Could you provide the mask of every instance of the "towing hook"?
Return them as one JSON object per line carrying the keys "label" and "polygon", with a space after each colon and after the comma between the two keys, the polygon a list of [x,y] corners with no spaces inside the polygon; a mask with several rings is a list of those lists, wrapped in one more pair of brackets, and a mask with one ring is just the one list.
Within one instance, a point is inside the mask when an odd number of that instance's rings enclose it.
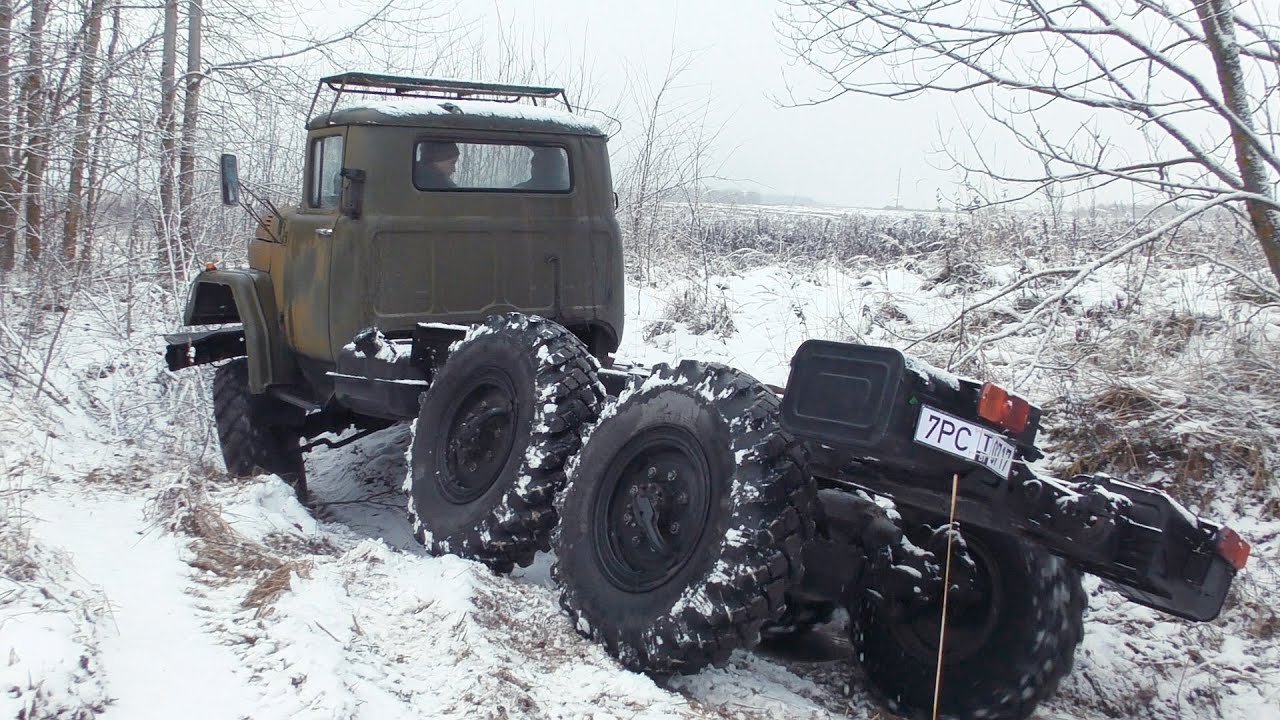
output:
{"label": "towing hook", "polygon": [[1044,492],[1044,484],[1038,478],[1029,478],[1022,481],[1019,488],[1024,499],[1030,503],[1035,503],[1041,498]]}

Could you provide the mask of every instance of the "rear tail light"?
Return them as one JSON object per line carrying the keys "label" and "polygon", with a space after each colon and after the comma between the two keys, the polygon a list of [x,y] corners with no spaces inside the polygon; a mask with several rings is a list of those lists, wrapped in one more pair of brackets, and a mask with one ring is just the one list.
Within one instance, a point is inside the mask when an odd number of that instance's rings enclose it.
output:
{"label": "rear tail light", "polygon": [[1219,555],[1226,560],[1238,571],[1246,565],[1251,549],[1249,544],[1240,537],[1235,531],[1228,527],[1223,527],[1217,534],[1216,544]]}
{"label": "rear tail light", "polygon": [[999,386],[989,382],[984,384],[979,397],[978,410],[979,416],[1013,433],[1020,433],[1026,428],[1030,416],[1031,406],[1026,400],[1011,394]]}

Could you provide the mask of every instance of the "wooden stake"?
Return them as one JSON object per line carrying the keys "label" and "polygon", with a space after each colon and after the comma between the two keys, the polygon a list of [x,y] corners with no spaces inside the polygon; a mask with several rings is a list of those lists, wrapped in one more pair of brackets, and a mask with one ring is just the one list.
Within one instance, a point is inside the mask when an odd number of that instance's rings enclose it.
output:
{"label": "wooden stake", "polygon": [[953,532],[954,528],[958,490],[959,474],[955,473],[953,477],[953,481],[950,505],[949,524],[953,527],[948,531],[947,542],[947,552],[945,564],[938,652],[937,659],[932,719],[938,720],[939,714],[939,702],[943,662],[948,600],[949,595]]}

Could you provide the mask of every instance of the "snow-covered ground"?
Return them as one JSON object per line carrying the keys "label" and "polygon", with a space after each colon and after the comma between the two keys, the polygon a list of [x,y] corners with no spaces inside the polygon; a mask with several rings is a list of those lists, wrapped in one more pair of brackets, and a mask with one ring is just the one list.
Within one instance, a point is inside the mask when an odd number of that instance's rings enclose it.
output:
{"label": "snow-covered ground", "polygon": [[[884,717],[866,695],[837,620],[804,645],[735,654],[728,666],[662,683],[622,670],[602,649],[579,638],[560,615],[546,557],[505,579],[458,557],[427,557],[409,534],[401,485],[408,428],[396,426],[338,450],[318,449],[306,461],[319,509],[308,513],[277,477],[231,482],[220,471],[205,404],[207,373],[167,374],[158,350],[174,304],[169,295],[155,288],[133,297],[127,327],[120,304],[77,295],[59,332],[44,381],[35,383],[60,316],[55,308],[5,326],[24,342],[17,362],[29,371],[0,378],[0,718],[142,718],[709,717]],[[1219,491],[1188,499],[1198,510],[1232,522],[1254,544],[1254,557],[1219,621],[1193,626],[1135,606],[1091,581],[1086,635],[1073,672],[1040,718],[1280,718],[1280,615],[1270,606],[1280,587],[1280,516],[1274,476],[1254,480],[1224,461],[1210,471]],[[628,332],[619,356],[646,364],[694,356],[730,363],[769,383],[784,384],[794,347],[808,337],[898,345],[935,329],[1031,262],[1024,258],[987,266],[980,278],[937,282],[935,271],[904,260],[858,270],[764,266],[701,279],[671,273],[628,289]],[[1171,388],[1164,364],[1186,368],[1189,352],[1211,368],[1244,345],[1262,361],[1273,362],[1280,337],[1280,309],[1244,300],[1213,264],[1190,263],[1181,269],[1148,270],[1141,279],[1141,305],[1131,265],[1109,267],[1072,292],[1067,303],[1028,332],[987,347],[960,368],[1009,383],[1052,408],[1066,390],[1087,396],[1101,380],[1144,379]],[[1166,362],[1148,357],[1121,378],[1115,362],[1067,356],[1084,348],[1106,353],[1137,316],[1196,318],[1197,323]],[[1183,404],[1185,443],[1234,427],[1228,414],[1200,416]],[[939,366],[955,358],[950,335],[912,348]],[[730,322],[695,335],[688,320],[719,304]],[[1250,412],[1260,437],[1276,437],[1273,407]],[[1027,310],[1032,288],[998,305],[1012,315]],[[1259,468],[1275,468],[1274,445],[1257,448]],[[1275,398],[1280,378],[1263,375],[1273,386],[1257,388],[1261,398]],[[1156,475],[1179,490],[1178,477]]]}

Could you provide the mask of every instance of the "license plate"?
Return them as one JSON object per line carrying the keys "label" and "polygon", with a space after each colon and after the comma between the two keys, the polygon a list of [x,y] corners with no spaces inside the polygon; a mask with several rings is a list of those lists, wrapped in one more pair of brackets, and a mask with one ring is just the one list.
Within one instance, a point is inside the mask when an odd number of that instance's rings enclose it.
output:
{"label": "license plate", "polygon": [[915,434],[915,442],[922,444],[987,467],[1001,477],[1007,479],[1009,475],[1015,450],[1014,446],[995,432],[976,424],[961,419],[928,406],[923,405]]}

